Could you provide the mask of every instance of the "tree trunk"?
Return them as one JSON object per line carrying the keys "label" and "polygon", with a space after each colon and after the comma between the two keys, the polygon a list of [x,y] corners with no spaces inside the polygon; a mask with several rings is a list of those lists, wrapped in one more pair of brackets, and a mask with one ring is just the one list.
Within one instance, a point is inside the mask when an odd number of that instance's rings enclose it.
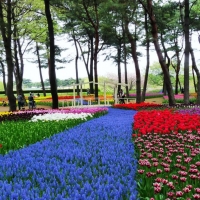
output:
{"label": "tree trunk", "polygon": [[[95,40],[94,47],[94,72],[95,88],[95,99],[98,100],[98,73],[97,69],[98,63],[98,59],[99,43],[99,22],[98,9],[98,5],[96,1],[95,0],[93,7],[94,5],[94,11],[95,15],[91,17],[91,15],[89,11],[85,1],[83,1],[83,6],[86,13],[87,17],[91,24],[94,30],[94,36]],[[93,21],[94,16],[96,18]]]}
{"label": "tree trunk", "polygon": [[[117,49],[117,59],[118,73],[118,83],[122,84],[121,83],[122,81],[121,80],[121,43],[120,45],[121,41],[119,41],[119,45]],[[118,85],[118,92],[121,88],[121,85]]]}
{"label": "tree trunk", "polygon": [[42,70],[40,58],[39,47],[37,41],[36,43],[36,52],[38,61],[38,65],[40,78],[42,88],[43,92],[43,95],[46,96],[46,93],[44,83],[42,74]]}
{"label": "tree trunk", "polygon": [[23,55],[20,42],[19,38],[16,40],[18,48],[19,52],[18,50],[20,61],[20,65],[21,63],[20,68],[20,72],[21,78],[20,76],[21,80],[21,84],[23,80],[24,68],[24,66]]}
{"label": "tree trunk", "polygon": [[6,3],[7,9],[7,18],[5,23],[3,15],[3,10],[2,6],[3,2],[1,0],[0,3],[0,23],[2,36],[3,38],[4,46],[6,54],[6,59],[8,71],[7,82],[7,89],[6,93],[8,98],[9,104],[9,111],[16,111],[16,97],[14,96],[13,89],[13,74],[14,68],[12,52],[11,41],[12,40],[11,36],[12,32],[12,25],[11,21],[12,11],[11,13],[12,7],[11,0],[7,0],[7,5]]}
{"label": "tree trunk", "polygon": [[146,62],[147,60],[145,73],[144,84],[142,94],[142,102],[146,101],[145,100],[146,92],[147,88],[148,76],[149,73],[150,59],[149,53],[150,47],[149,35],[148,28],[148,23],[147,14],[145,11],[145,28],[146,38],[147,44],[146,49],[147,47],[146,51],[147,55]]}
{"label": "tree trunk", "polygon": [[14,29],[14,36],[15,38],[13,40],[14,46],[13,44],[14,48],[14,53],[15,63],[14,72],[16,83],[16,91],[17,95],[21,94],[23,98],[25,103],[26,103],[26,99],[24,95],[24,93],[22,87],[22,79],[21,72],[19,64],[18,56],[17,45],[16,36],[15,27]]}
{"label": "tree trunk", "polygon": [[[178,94],[180,89],[181,92],[181,84],[179,79],[180,65],[181,61],[180,59],[180,55],[178,47],[177,43],[178,45],[178,43],[179,42],[175,41],[176,52],[174,56],[172,56],[171,61],[172,59],[171,65],[174,69],[176,74],[175,79],[175,94]],[[175,64],[173,64],[173,57],[177,57],[176,58]]]}
{"label": "tree trunk", "polygon": [[95,33],[95,41],[94,56],[94,71],[95,87],[95,99],[98,100],[98,73],[97,69],[98,57],[98,51],[99,41],[99,37],[98,28],[96,28]]}
{"label": "tree trunk", "polygon": [[160,46],[158,40],[158,33],[156,21],[152,6],[152,0],[147,0],[147,9],[146,7],[141,0],[138,1],[143,5],[144,8],[147,12],[148,13],[151,24],[152,32],[153,41],[154,45],[159,61],[160,64],[164,75],[164,79],[166,80],[166,88],[168,93],[169,105],[174,105],[175,103],[174,93],[173,90],[170,78],[168,69],[161,51]]}
{"label": "tree trunk", "polygon": [[[76,51],[75,66],[76,80],[76,84],[79,84],[78,71],[78,62],[79,54],[77,45],[77,41],[76,41],[74,33],[73,32],[73,37],[72,35],[74,42]],[[80,94],[79,85],[77,85],[77,94],[79,97]]]}
{"label": "tree trunk", "polygon": [[16,92],[17,94],[21,94],[24,99],[25,101],[25,99],[22,88],[22,78],[21,69],[19,64],[18,53],[17,35],[17,29],[15,25],[14,24],[14,29],[13,33],[14,37],[13,41],[14,51],[15,64],[14,68],[14,72],[16,83]]}
{"label": "tree trunk", "polygon": [[94,44],[93,40],[93,36],[91,36],[90,39],[91,44],[90,47],[91,47],[91,51],[90,56],[91,54],[90,59],[90,74],[88,78],[89,78],[89,82],[91,82],[90,85],[90,93],[93,94],[94,94],[94,84],[92,82],[94,81],[93,76],[93,64],[94,56],[93,58],[94,52],[94,46],[93,42]]}
{"label": "tree trunk", "polygon": [[[179,79],[180,65],[181,64],[180,55],[178,48],[178,45],[176,45],[177,51],[176,49],[176,54],[177,64],[175,72],[176,72],[176,82],[175,89],[175,93],[178,94],[178,85],[180,85],[180,83]],[[180,86],[180,90],[181,90],[181,86]]]}
{"label": "tree trunk", "polygon": [[122,22],[123,37],[122,40],[123,38],[123,44],[124,58],[124,65],[125,79],[125,84],[127,84],[126,87],[126,96],[129,97],[129,90],[128,81],[127,66],[127,55],[126,40],[126,36],[125,27],[123,21]]}
{"label": "tree trunk", "polygon": [[179,78],[180,67],[181,61],[179,56],[179,54],[180,56],[179,51],[177,51],[177,65],[176,78],[176,94],[178,94],[178,84],[180,88],[181,91],[181,86]]}
{"label": "tree trunk", "polygon": [[5,95],[6,95],[7,86],[6,85],[6,77],[5,79],[6,76],[5,71],[5,67],[3,62],[1,60],[0,63],[2,67],[2,74],[3,80],[3,84]]}
{"label": "tree trunk", "polygon": [[[167,49],[166,49],[163,37],[162,33],[161,36],[161,43],[164,53],[164,58],[167,68],[169,74],[170,59],[168,55]],[[167,93],[167,88],[166,84],[167,80],[166,79],[164,75],[163,82],[163,92],[165,96]]]}
{"label": "tree trunk", "polygon": [[[193,81],[195,92],[197,92],[196,82],[195,75],[195,71],[193,67],[192,68]],[[192,56],[192,55],[191,54],[191,56]],[[195,62],[196,62],[196,61],[195,60]]]}
{"label": "tree trunk", "polygon": [[184,25],[185,41],[185,52],[184,67],[184,102],[185,104],[189,104],[189,61],[190,47],[190,43],[189,26],[189,0],[185,0],[185,10]]}
{"label": "tree trunk", "polygon": [[127,67],[127,52],[125,40],[125,33],[123,30],[124,38],[123,36],[124,42],[123,46],[124,44],[123,49],[124,47],[124,65],[125,79],[125,84],[127,84],[126,89],[126,96],[129,97],[129,91],[128,82]]}
{"label": "tree trunk", "polygon": [[24,93],[22,88],[23,80],[24,66],[23,55],[22,53],[21,46],[19,38],[17,38],[16,43],[17,41],[18,50],[19,50],[18,52],[20,60],[20,67],[19,65],[20,72],[20,76],[18,77],[19,81],[19,85],[18,87],[19,91],[23,97],[25,103],[26,101],[26,97],[25,99]]}
{"label": "tree trunk", "polygon": [[[88,45],[87,59],[86,60],[81,46],[79,41],[77,41],[80,49],[84,64],[85,64],[87,74],[89,82],[90,82],[89,85],[90,94],[94,94],[93,76],[93,55],[94,51],[93,48],[94,50],[93,43],[93,34],[88,33],[89,38]],[[90,61],[90,68],[89,65],[89,59]]]}
{"label": "tree trunk", "polygon": [[197,76],[197,99],[196,104],[200,105],[200,73],[198,68],[197,67],[195,58],[193,50],[191,46],[190,47],[190,51],[192,62],[192,67],[195,71]]}
{"label": "tree trunk", "polygon": [[125,21],[125,28],[126,34],[131,45],[131,54],[135,65],[136,79],[136,103],[140,103],[141,101],[141,76],[139,66],[137,55],[136,48],[136,38],[135,40],[129,30],[129,26],[128,28],[129,23],[127,19]]}
{"label": "tree trunk", "polygon": [[[16,21],[14,9],[12,11],[12,17],[14,25],[13,26],[13,34],[14,38],[13,39],[14,53],[15,63],[14,68],[14,72],[16,83],[16,91],[17,95],[21,94],[25,103],[26,106],[27,104],[26,99],[24,95],[23,88],[22,90],[23,78],[24,66],[22,50],[21,51],[21,46],[20,41],[18,36],[18,32],[17,23]],[[19,55],[20,61],[19,63],[18,55]]]}
{"label": "tree trunk", "polygon": [[49,76],[51,89],[52,101],[52,108],[54,109],[58,109],[58,102],[57,85],[56,79],[55,64],[55,52],[54,37],[54,33],[53,22],[51,17],[50,6],[50,0],[44,0],[45,6],[45,12],[47,20],[48,26],[49,41],[50,45],[50,55],[49,72]]}

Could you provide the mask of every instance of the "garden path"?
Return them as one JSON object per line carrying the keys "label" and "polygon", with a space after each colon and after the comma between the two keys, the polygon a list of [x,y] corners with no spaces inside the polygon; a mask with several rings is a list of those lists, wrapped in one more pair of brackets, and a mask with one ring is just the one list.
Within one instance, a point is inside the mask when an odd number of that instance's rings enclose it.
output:
{"label": "garden path", "polygon": [[155,103],[162,104],[163,100],[163,97],[160,97],[156,98],[150,98],[145,100],[146,104],[147,102],[150,103]]}

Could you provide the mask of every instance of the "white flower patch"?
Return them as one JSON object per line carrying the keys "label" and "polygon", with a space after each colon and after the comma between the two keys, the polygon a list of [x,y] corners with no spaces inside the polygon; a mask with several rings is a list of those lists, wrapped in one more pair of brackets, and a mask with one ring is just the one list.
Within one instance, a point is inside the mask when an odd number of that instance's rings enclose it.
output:
{"label": "white flower patch", "polygon": [[29,122],[46,121],[52,121],[56,120],[57,121],[61,120],[78,119],[86,120],[88,116],[89,117],[90,117],[94,116],[90,113],[45,113],[47,114],[39,115],[34,115]]}

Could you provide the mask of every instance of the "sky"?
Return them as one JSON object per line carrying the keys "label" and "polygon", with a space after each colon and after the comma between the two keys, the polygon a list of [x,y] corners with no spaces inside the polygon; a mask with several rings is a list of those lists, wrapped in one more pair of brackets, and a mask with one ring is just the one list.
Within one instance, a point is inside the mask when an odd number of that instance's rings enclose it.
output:
{"label": "sky", "polygon": [[[98,65],[98,69],[97,67],[98,72],[98,76],[106,76],[110,74],[117,74],[118,73],[116,64],[115,64],[111,61],[103,61],[104,57],[103,55],[100,55],[98,61],[99,59]],[[65,65],[66,67],[62,69],[56,70],[56,76],[57,78],[62,80],[70,78],[74,78],[75,80],[75,64],[73,60],[71,63],[66,63]],[[33,80],[31,81],[34,82],[38,82],[40,81],[39,74],[39,70],[36,64],[28,63],[29,62],[25,63],[24,78]],[[79,60],[78,63],[78,73],[80,78],[84,78],[87,77],[86,69],[82,60]],[[134,65],[132,59],[130,59],[128,66],[128,72],[134,74]],[[48,79],[48,69],[43,69],[42,71],[44,81],[46,79]],[[140,59],[142,64],[145,66],[145,58],[141,58],[143,59]],[[122,72],[124,71],[123,63],[122,66],[121,64]]]}
{"label": "sky", "polygon": [[[117,75],[117,67],[115,63],[114,64],[112,60],[108,61],[104,61],[105,55],[103,55],[100,51],[98,58],[98,68],[97,68],[99,77],[100,76],[104,76],[108,77],[112,74]],[[62,69],[56,70],[56,76],[57,78],[62,80],[70,78],[74,78],[75,80],[75,62],[73,61],[70,63],[65,64],[66,67]],[[24,78],[30,79],[34,82],[40,82],[39,73],[38,67],[34,64],[27,63],[25,67],[24,74]],[[67,43],[67,40],[62,38],[56,40],[56,44],[61,47],[66,48],[66,44],[67,45],[71,47],[63,54],[63,56],[70,55],[71,58],[75,57],[75,50],[74,46],[70,43]],[[199,63],[200,60],[197,58],[199,57],[200,45],[198,41],[198,33],[193,33],[191,41],[192,41],[192,45],[196,57],[196,61]],[[138,47],[138,51],[142,52],[143,56],[138,58],[140,69],[141,67],[141,74],[144,74],[146,65],[146,52],[142,47]],[[87,75],[85,67],[82,60],[78,61],[79,76],[80,78],[84,78],[88,76]],[[158,62],[158,60],[156,52],[155,52],[153,44],[151,44],[150,58],[150,62],[151,66],[154,62]],[[128,69],[128,73],[133,74],[135,74],[135,69],[134,64],[132,59],[129,59],[127,67]],[[48,77],[48,69],[45,69],[41,72],[43,72],[43,76],[44,80],[49,78]],[[124,68],[122,63],[122,73],[124,72]],[[182,66],[184,63],[184,58],[182,61]],[[113,55],[117,54],[113,51]],[[191,65],[191,60],[190,63]]]}
{"label": "sky", "polygon": [[[110,60],[104,61],[105,57],[106,56],[101,54],[104,53],[108,53],[105,51],[100,52],[98,55],[98,66],[97,70],[98,72],[98,76],[108,76],[111,74],[117,74],[118,73],[116,63],[113,63],[113,60]],[[26,79],[31,79],[33,83],[34,82],[40,82],[39,71],[37,64],[34,64],[25,60],[24,77]],[[75,62],[74,60],[69,63],[64,64],[65,68],[57,70],[56,71],[56,76],[57,78],[62,80],[70,78],[74,78],[75,80]],[[56,40],[56,45],[57,45],[62,48],[66,48],[66,46],[70,46],[70,48],[64,52],[62,53],[62,57],[68,57],[70,54],[70,58],[75,58],[76,54],[75,52],[75,48],[72,43],[67,43],[67,42],[66,38],[62,40]],[[79,78],[83,78],[87,77],[85,66],[83,62],[83,60],[78,60]],[[133,61],[131,57],[128,61],[127,69],[128,67],[128,73],[132,74],[136,73],[135,72]],[[143,50],[144,54],[143,57],[138,58],[141,68],[144,69],[146,65],[145,51]],[[36,61],[36,56],[30,53],[27,53],[24,57],[28,60],[35,59]],[[49,78],[48,73],[48,69],[44,69],[42,71],[44,81],[45,80]],[[157,57],[155,53],[156,52],[151,52],[151,63],[157,61]],[[124,71],[124,67],[122,62],[121,66],[122,74]],[[116,55],[116,52],[112,52],[112,55]]]}
{"label": "sky", "polygon": [[[66,37],[60,40],[59,39],[55,40],[56,45],[57,45],[61,48],[69,48],[63,52],[61,57],[64,58],[68,58],[73,59],[70,63],[66,63],[61,66],[65,66],[65,68],[57,70],[56,71],[56,76],[57,78],[62,80],[70,78],[74,78],[75,80],[75,61],[74,59],[76,55],[75,48],[73,44],[74,43],[67,42],[67,41]],[[105,57],[106,56],[101,54],[104,53],[110,53],[110,51],[100,51],[98,55],[98,68],[97,68],[99,77],[100,76],[105,76],[108,74],[112,73],[117,75],[117,67],[115,63],[113,63],[113,60],[110,60],[104,61]],[[28,60],[25,60],[24,77],[24,78],[29,79],[30,79],[34,82],[40,82],[39,71],[37,64],[34,64],[27,61],[32,59],[37,60],[36,56],[31,53],[27,53],[24,57]],[[83,78],[87,77],[87,75],[84,63],[83,64],[83,59],[79,59],[78,62],[78,68],[79,78]],[[134,73],[134,67],[132,59],[131,59],[127,62],[129,62],[128,67],[128,69],[130,73]],[[49,78],[48,73],[48,69],[44,69],[42,70],[43,78],[44,80]],[[112,55],[116,55],[116,52],[112,52]],[[122,73],[124,68],[122,63]],[[140,59],[144,61],[145,61],[145,58]]]}
{"label": "sky", "polygon": [[[24,56],[27,60],[25,60],[24,77],[25,79],[29,79],[33,82],[40,82],[39,71],[37,64],[36,64],[26,61],[32,59],[36,60],[36,56],[30,53],[26,53]],[[100,54],[99,52],[98,61],[98,75],[101,76],[105,76],[107,77],[112,74],[117,76],[117,67],[115,63],[114,64],[112,60],[108,61],[104,61],[105,55]],[[71,63],[67,63],[65,64],[65,68],[57,70],[56,71],[56,76],[57,78],[62,80],[70,78],[74,78],[75,80],[75,64],[74,59]],[[59,46],[66,48],[66,44],[67,45],[71,47],[63,54],[63,57],[69,54],[72,58],[76,56],[75,55],[74,46],[63,39],[56,41]],[[199,53],[200,49],[200,45],[198,41],[198,35],[196,32],[192,37],[192,43],[195,54],[197,60]],[[138,58],[139,62],[139,65],[141,69],[141,73],[144,73],[146,65],[146,59],[145,50],[142,50],[141,47],[138,47],[138,51],[142,51],[143,52],[143,56]],[[84,78],[88,76],[87,75],[85,67],[82,60],[78,61],[79,76],[80,78]],[[154,46],[152,44],[151,48],[152,50],[150,53],[150,61],[151,65],[155,62],[159,62],[156,54],[154,50]],[[127,67],[128,68],[128,72],[129,74],[133,74],[135,73],[133,60],[129,59]],[[48,73],[48,69],[43,69],[42,72],[43,76],[43,80],[45,80],[49,78]],[[124,72],[124,68],[122,63],[122,73]],[[113,55],[117,54],[113,51]],[[183,59],[182,64],[183,66],[184,61]]]}

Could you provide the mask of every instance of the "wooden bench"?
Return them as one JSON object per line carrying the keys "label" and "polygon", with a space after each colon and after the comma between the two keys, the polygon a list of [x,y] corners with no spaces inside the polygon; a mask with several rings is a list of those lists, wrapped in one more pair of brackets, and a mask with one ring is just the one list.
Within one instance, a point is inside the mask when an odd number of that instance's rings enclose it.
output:
{"label": "wooden bench", "polygon": [[[125,97],[123,98],[126,104],[127,103],[135,103],[136,101],[136,99],[134,98]],[[123,99],[118,97],[117,100],[116,104],[119,104],[120,103],[120,99]]]}

